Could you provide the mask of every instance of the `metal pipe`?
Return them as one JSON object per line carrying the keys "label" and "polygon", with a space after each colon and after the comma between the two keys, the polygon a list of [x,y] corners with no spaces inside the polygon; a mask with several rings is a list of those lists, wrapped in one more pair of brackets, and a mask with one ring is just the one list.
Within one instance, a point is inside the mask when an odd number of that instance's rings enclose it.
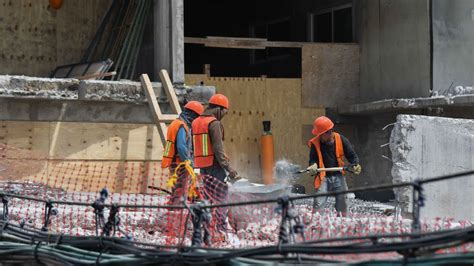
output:
{"label": "metal pipe", "polygon": [[109,21],[112,11],[115,7],[117,3],[117,0],[113,0],[107,12],[103,18],[99,27],[92,41],[86,51],[80,63],[84,63],[90,60],[92,61],[91,56],[92,58],[98,45],[103,36],[104,31]]}
{"label": "metal pipe", "polygon": [[132,66],[129,78],[132,79],[133,79],[135,75],[135,71],[138,58],[138,55],[143,41],[143,37],[146,26],[146,22],[148,18],[150,11],[152,1],[148,0],[149,5],[146,10],[145,12],[144,21],[140,32],[138,41],[137,48],[133,57],[132,62],[133,65]]}
{"label": "metal pipe", "polygon": [[99,58],[100,60],[104,60],[110,58],[110,52],[116,39],[118,35],[117,29],[119,24],[124,17],[124,16],[126,12],[127,3],[129,2],[119,1],[119,7],[117,11],[113,21],[110,29],[110,33],[102,50],[102,52]]}
{"label": "metal pipe", "polygon": [[139,5],[135,14],[132,25],[131,30],[128,32],[127,37],[128,40],[127,45],[125,48],[125,52],[123,60],[120,66],[119,76],[116,78],[120,79],[125,78],[127,77],[122,75],[122,74],[128,65],[129,56],[130,50],[133,50],[134,46],[135,37],[137,30],[139,26],[141,15],[143,9],[144,3],[144,1],[139,1]]}
{"label": "metal pipe", "polygon": [[[114,77],[115,81],[120,79],[121,71],[121,66],[124,60],[124,55],[128,49],[129,44],[131,36],[131,32],[133,32],[133,30],[136,24],[136,19],[135,19],[139,11],[139,7],[136,7],[135,10],[132,21],[132,25],[129,28],[126,35],[125,40],[120,51],[120,53],[115,68],[118,73],[119,74]],[[138,1],[138,5],[140,6],[142,5],[141,1]],[[133,3],[137,3],[136,1]]]}
{"label": "metal pipe", "polygon": [[114,42],[112,49],[110,53],[110,58],[116,62],[117,57],[118,57],[117,53],[118,53],[121,47],[126,36],[126,33],[128,29],[126,25],[127,22],[130,18],[134,12],[135,6],[135,1],[126,1],[126,7],[125,14],[123,18],[119,27],[120,31],[119,29],[118,35]]}
{"label": "metal pipe", "polygon": [[117,68],[120,68],[116,77],[118,81],[122,76],[122,72],[123,72],[127,62],[130,50],[133,47],[132,44],[136,34],[138,25],[139,24],[140,16],[143,11],[145,5],[145,1],[139,1],[138,7],[135,13],[131,29],[130,30],[127,35],[126,41],[124,47],[122,48],[123,56],[117,66]]}

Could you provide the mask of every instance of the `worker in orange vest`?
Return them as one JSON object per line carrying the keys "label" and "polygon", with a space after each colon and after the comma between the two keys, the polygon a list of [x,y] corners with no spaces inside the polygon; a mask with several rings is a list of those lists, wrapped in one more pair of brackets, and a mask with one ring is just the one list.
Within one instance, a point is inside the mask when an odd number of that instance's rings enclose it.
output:
{"label": "worker in orange vest", "polygon": [[[192,128],[191,130],[192,122],[203,113],[204,109],[203,105],[196,101],[190,101],[185,105],[182,113],[168,126],[166,144],[164,149],[161,167],[170,169],[170,173],[172,174],[179,163],[188,160],[193,166]],[[184,187],[183,183],[186,179],[187,172],[183,170],[178,173],[178,179],[172,190],[172,196],[169,203],[175,205],[179,203],[179,200],[183,193],[182,188]]]}
{"label": "worker in orange vest", "polygon": [[[227,113],[229,108],[229,102],[227,97],[221,94],[214,94],[209,101],[209,105],[202,115],[196,119],[192,124],[194,151],[194,163],[195,168],[199,168],[202,175],[209,175],[221,181],[221,185],[205,180],[205,186],[207,183],[207,188],[218,194],[216,200],[223,201],[227,196],[227,187],[224,183],[227,175],[232,179],[238,178],[238,173],[230,166],[230,161],[224,150],[223,144],[224,136],[224,129],[222,123],[220,122]],[[227,225],[225,221],[228,212],[223,208],[218,208],[217,213],[217,228],[220,232],[227,230]]]}
{"label": "worker in orange vest", "polygon": [[[310,149],[309,160],[309,166],[308,168],[310,175],[314,176],[314,188],[317,193],[322,183],[326,182],[328,192],[342,191],[347,190],[347,184],[342,172],[319,172],[317,168],[344,167],[344,158],[351,164],[346,168],[357,175],[361,173],[361,168],[358,157],[348,139],[342,135],[333,130],[334,124],[329,118],[322,116],[315,119],[312,133],[315,137],[308,141],[308,145]],[[345,195],[337,195],[335,210],[343,216],[347,214],[347,207]],[[315,205],[313,210],[319,207]],[[313,202],[317,205],[316,200]]]}

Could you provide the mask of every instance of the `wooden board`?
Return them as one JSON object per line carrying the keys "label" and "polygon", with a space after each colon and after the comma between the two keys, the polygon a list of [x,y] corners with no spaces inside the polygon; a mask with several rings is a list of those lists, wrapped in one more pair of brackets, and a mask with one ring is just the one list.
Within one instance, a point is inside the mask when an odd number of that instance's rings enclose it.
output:
{"label": "wooden board", "polygon": [[360,51],[358,44],[325,44],[319,43],[317,44],[310,44],[303,46],[302,51],[302,102],[304,107],[336,107],[348,104],[354,104],[355,99],[359,98],[359,55]]}
{"label": "wooden board", "polygon": [[[158,131],[154,125],[130,124],[88,123],[54,122],[2,121],[0,125],[0,142],[9,146],[32,152],[46,158],[72,160],[161,160],[163,150],[162,143],[159,136]],[[29,156],[24,152],[12,152],[8,155],[12,158]]]}
{"label": "wooden board", "polygon": [[231,48],[238,49],[264,49],[267,47],[293,48],[301,48],[308,43],[302,42],[295,42],[273,41],[267,41],[266,39],[250,38],[223,37],[209,37],[205,38],[193,37],[184,37],[184,42],[191,44],[200,44],[204,45],[208,47]]}

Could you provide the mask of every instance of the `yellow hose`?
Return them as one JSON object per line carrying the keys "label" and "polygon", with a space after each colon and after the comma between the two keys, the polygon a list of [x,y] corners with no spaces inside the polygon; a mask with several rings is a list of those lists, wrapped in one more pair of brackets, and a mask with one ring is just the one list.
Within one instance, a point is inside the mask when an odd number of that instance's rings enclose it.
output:
{"label": "yellow hose", "polygon": [[189,160],[186,160],[186,161],[179,163],[177,167],[175,169],[173,174],[169,179],[167,182],[167,187],[170,189],[174,187],[176,183],[178,178],[178,174],[177,174],[179,169],[184,168],[188,173],[190,177],[191,175],[191,185],[189,186],[188,193],[188,198],[191,199],[197,196],[198,197],[196,180],[197,180],[196,176]]}

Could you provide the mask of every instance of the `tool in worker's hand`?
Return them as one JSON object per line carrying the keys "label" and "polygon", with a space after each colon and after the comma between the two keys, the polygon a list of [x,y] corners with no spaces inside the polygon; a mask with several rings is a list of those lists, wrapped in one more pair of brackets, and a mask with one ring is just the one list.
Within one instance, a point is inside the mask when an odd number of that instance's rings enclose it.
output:
{"label": "tool in worker's hand", "polygon": [[152,189],[161,191],[171,195],[173,193],[168,190],[158,187],[153,186],[149,186],[147,187]]}
{"label": "tool in worker's hand", "polygon": [[[318,167],[317,172],[338,172],[347,171],[351,171],[350,167],[334,167],[330,168],[319,168]],[[300,174],[304,173],[309,172],[309,169],[303,169],[298,171],[294,173],[296,174]]]}
{"label": "tool in worker's hand", "polygon": [[230,176],[226,176],[225,181],[224,179],[225,183],[228,183],[226,184],[231,185],[235,183],[240,180],[247,180],[247,179],[240,177],[242,176],[237,176],[233,178],[230,178]]}

